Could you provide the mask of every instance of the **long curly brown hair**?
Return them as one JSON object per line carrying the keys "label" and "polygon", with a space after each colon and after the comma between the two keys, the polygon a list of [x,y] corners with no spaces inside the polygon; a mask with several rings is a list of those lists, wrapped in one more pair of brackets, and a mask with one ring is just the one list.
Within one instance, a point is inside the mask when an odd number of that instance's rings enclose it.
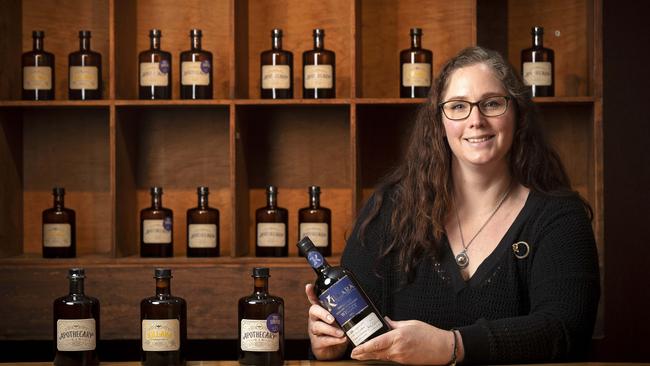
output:
{"label": "long curly brown hair", "polygon": [[513,140],[509,153],[509,167],[513,180],[532,190],[549,194],[572,194],[569,179],[558,155],[545,139],[539,124],[536,109],[531,99],[529,88],[524,85],[519,76],[498,52],[478,47],[471,47],[463,50],[444,65],[424,104],[419,108],[404,159],[401,164],[386,176],[377,186],[368,215],[360,219],[359,236],[362,242],[367,226],[377,215],[385,199],[390,199],[394,206],[391,218],[392,241],[382,248],[381,257],[385,256],[392,252],[396,254],[399,268],[406,273],[408,283],[414,279],[416,267],[425,256],[435,256],[440,249],[441,239],[445,232],[444,224],[447,214],[452,207],[452,194],[453,188],[451,167],[452,153],[445,136],[439,103],[453,73],[461,68],[481,63],[487,65],[501,82],[511,99],[511,105],[516,111],[516,122]]}

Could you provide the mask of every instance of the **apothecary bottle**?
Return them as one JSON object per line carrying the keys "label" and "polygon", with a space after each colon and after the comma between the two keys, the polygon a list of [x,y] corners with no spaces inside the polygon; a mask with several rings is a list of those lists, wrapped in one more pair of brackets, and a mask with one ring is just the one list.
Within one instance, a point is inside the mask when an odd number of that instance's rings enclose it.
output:
{"label": "apothecary bottle", "polygon": [[521,67],[524,84],[530,87],[532,97],[554,96],[554,50],[544,47],[543,40],[544,31],[543,27],[536,26],[531,29],[532,43],[532,47],[522,50],[521,55]]}
{"label": "apothecary bottle", "polygon": [[266,99],[288,99],[293,98],[293,55],[290,51],[283,50],[282,44],[283,30],[275,28],[271,32],[272,46],[270,50],[263,51],[260,56],[261,60],[260,77],[261,98]]}
{"label": "apothecary bottle", "polygon": [[79,31],[79,50],[69,54],[68,84],[68,92],[70,100],[93,100],[102,98],[102,58],[100,53],[91,50],[91,32],[86,30]]}
{"label": "apothecary bottle", "polygon": [[423,33],[421,28],[412,28],[410,31],[410,37],[411,43],[410,48],[400,51],[400,97],[405,98],[423,98],[427,97],[432,81],[433,57],[433,53],[429,50],[422,48],[422,37]]}
{"label": "apothecary bottle", "polygon": [[319,186],[310,186],[308,190],[309,198],[309,206],[300,209],[298,214],[299,224],[299,229],[298,238],[301,239],[307,236],[311,239],[320,253],[325,256],[330,256],[332,251],[331,234],[331,209],[320,206],[320,195],[321,191]]}
{"label": "apothecary bottle", "polygon": [[201,186],[197,188],[198,203],[196,207],[192,208],[187,211],[187,257],[214,257],[219,256],[220,242],[219,237],[220,231],[219,222],[220,218],[218,209],[210,207],[208,203],[209,187]]}
{"label": "apothecary bottle", "polygon": [[284,257],[288,256],[288,210],[278,206],[277,202],[278,190],[275,186],[268,186],[266,190],[267,201],[266,206],[256,209],[256,256],[261,257]]}
{"label": "apothecary bottle", "polygon": [[181,99],[212,99],[213,95],[213,56],[211,52],[202,49],[202,32],[199,28],[190,30],[191,49],[181,53],[180,58]]}
{"label": "apothecary bottle", "polygon": [[171,99],[172,95],[172,60],[171,53],[161,50],[161,42],[162,32],[156,28],[149,31],[150,43],[150,48],[144,51],[139,54],[139,99]]}
{"label": "apothecary bottle", "polygon": [[150,189],[151,199],[151,206],[140,211],[140,253],[142,257],[173,257],[173,213],[171,209],[163,207],[162,199],[163,191],[162,187],[153,187]]}
{"label": "apothecary bottle", "polygon": [[313,29],[313,49],[303,53],[303,98],[317,99],[322,98],[336,98],[336,65],[335,52],[325,49],[324,45],[325,31],[322,29]]}
{"label": "apothecary bottle", "polygon": [[75,211],[66,207],[64,203],[65,189],[61,187],[55,187],[53,190],[53,207],[47,209],[42,212],[42,252],[44,258],[72,258],[76,256],[76,218]]}
{"label": "apothecary bottle", "polygon": [[32,31],[33,47],[31,51],[23,53],[22,58],[22,100],[55,100],[55,57],[52,53],[44,51],[44,31]]}

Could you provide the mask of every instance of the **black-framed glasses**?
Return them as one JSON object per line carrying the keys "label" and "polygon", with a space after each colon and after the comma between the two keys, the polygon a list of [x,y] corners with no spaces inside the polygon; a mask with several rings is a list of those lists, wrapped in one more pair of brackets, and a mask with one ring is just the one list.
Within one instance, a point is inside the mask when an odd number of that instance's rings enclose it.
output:
{"label": "black-framed glasses", "polygon": [[478,107],[479,112],[486,117],[496,117],[504,114],[508,108],[510,97],[508,96],[493,96],[475,102],[471,102],[463,100],[451,100],[439,104],[440,108],[446,117],[451,120],[458,121],[463,120],[469,117],[474,106]]}

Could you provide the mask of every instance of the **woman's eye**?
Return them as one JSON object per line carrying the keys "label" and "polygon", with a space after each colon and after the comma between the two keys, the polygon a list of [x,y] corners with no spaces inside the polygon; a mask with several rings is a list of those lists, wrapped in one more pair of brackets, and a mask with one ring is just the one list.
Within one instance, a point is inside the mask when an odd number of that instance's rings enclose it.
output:
{"label": "woman's eye", "polygon": [[460,111],[464,110],[467,107],[465,103],[451,103],[449,107],[451,110]]}

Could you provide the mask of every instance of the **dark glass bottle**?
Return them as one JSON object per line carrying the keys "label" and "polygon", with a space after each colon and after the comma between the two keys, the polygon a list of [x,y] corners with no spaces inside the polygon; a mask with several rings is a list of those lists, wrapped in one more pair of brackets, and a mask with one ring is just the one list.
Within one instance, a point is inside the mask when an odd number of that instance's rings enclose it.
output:
{"label": "dark glass bottle", "polygon": [[55,59],[54,54],[44,51],[44,31],[32,31],[33,45],[33,50],[23,53],[22,58],[22,100],[55,100]]}
{"label": "dark glass bottle", "polygon": [[320,206],[320,187],[316,186],[312,186],[308,188],[309,198],[309,206],[299,210],[299,233],[298,238],[301,239],[306,236],[310,238],[320,253],[325,256],[330,256],[332,251],[331,236],[331,209]]}
{"label": "dark glass bottle", "polygon": [[254,290],[252,294],[238,300],[239,340],[239,363],[246,365],[282,365],[284,360],[284,302],[282,298],[270,295],[268,289],[269,268],[254,268],[252,277],[254,278]]}
{"label": "dark glass bottle", "polygon": [[283,34],[281,29],[274,29],[271,32],[272,48],[261,53],[260,83],[261,93],[261,98],[266,99],[288,99],[293,98],[293,53],[282,49],[282,38]]}
{"label": "dark glass bottle", "polygon": [[268,186],[266,191],[267,197],[267,206],[256,209],[256,256],[261,257],[284,257],[288,256],[288,212],[285,208],[277,207],[277,197],[278,191],[275,186]]}
{"label": "dark glass bottle", "polygon": [[304,237],[297,245],[300,253],[305,256],[317,275],[315,290],[322,306],[332,314],[338,324],[344,331],[352,343],[356,346],[389,331],[390,327],[364,291],[352,273],[348,269],[338,266],[330,266],[308,237]]}
{"label": "dark glass bottle", "polygon": [[554,51],[543,46],[543,36],[544,32],[543,27],[536,26],[531,29],[532,41],[532,47],[521,51],[521,67],[523,80],[525,85],[530,86],[533,97],[550,96],[554,96]]}
{"label": "dark glass bottle", "polygon": [[209,188],[201,186],[197,188],[198,199],[198,203],[197,207],[187,210],[187,257],[215,257],[219,256],[220,241],[219,238],[219,210],[214,208],[209,207],[208,202]]}
{"label": "dark glass bottle", "polygon": [[162,202],[163,189],[160,187],[152,187],[150,191],[151,193],[151,207],[141,210],[140,215],[140,253],[142,257],[173,257],[173,214],[172,210],[163,207]]}
{"label": "dark glass bottle", "polygon": [[140,306],[141,312],[141,361],[143,366],[155,366],[184,365],[187,339],[187,308],[186,301],[179,297],[172,296],[170,288],[172,275],[170,269],[155,268],[154,277],[156,281],[156,292],[155,296],[143,299]]}
{"label": "dark glass bottle", "polygon": [[152,29],[149,34],[150,40],[150,49],[139,53],[139,99],[171,99],[172,93],[172,60],[171,53],[161,50],[161,42],[162,32],[157,29]]}
{"label": "dark glass bottle", "polygon": [[303,52],[303,98],[309,98],[313,99],[324,98],[336,98],[336,70],[335,53],[324,48],[324,43],[325,31],[322,29],[313,29],[314,49]]}
{"label": "dark glass bottle", "polygon": [[180,53],[181,99],[212,99],[213,95],[213,56],[211,52],[203,50],[201,44],[202,32],[199,28],[190,30],[191,49]]}
{"label": "dark glass bottle", "polygon": [[102,98],[102,69],[101,54],[90,49],[91,31],[79,31],[80,50],[69,54],[68,92],[70,100],[93,100]]}
{"label": "dark glass bottle", "polygon": [[65,189],[60,187],[55,187],[53,190],[53,207],[42,211],[42,236],[43,258],[72,258],[76,256],[76,222],[75,211],[64,206],[64,201]]}
{"label": "dark glass bottle", "polygon": [[422,48],[421,39],[423,33],[420,28],[411,28],[410,32],[411,44],[410,48],[400,51],[400,97],[405,98],[422,98],[427,97],[432,81],[432,75],[433,55],[431,51]]}
{"label": "dark glass bottle", "polygon": [[55,342],[55,356],[53,364],[57,366],[99,365],[99,361],[96,349],[100,336],[100,304],[98,299],[84,295],[84,288],[85,270],[80,268],[73,268],[68,270],[69,287],[70,291],[68,295],[55,300],[53,304],[53,327]]}

